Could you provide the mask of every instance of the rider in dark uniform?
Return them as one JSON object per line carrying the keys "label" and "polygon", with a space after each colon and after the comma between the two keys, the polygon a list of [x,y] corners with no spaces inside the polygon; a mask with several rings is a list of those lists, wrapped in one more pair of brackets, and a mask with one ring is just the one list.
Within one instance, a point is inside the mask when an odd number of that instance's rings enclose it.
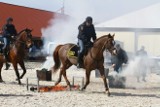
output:
{"label": "rider in dark uniform", "polygon": [[3,29],[3,36],[5,44],[4,49],[3,47],[4,53],[4,55],[6,60],[6,70],[9,69],[10,65],[7,63],[8,61],[8,53],[11,40],[11,39],[15,38],[15,37],[17,34],[17,32],[14,25],[13,24],[13,18],[9,17],[9,19],[8,17],[6,21],[8,22],[3,26],[2,31]]}
{"label": "rider in dark uniform", "polygon": [[95,41],[97,37],[96,38],[95,28],[94,30],[94,25],[92,23],[93,19],[92,21],[92,17],[88,16],[90,17],[87,17],[85,21],[80,25],[79,25],[78,29],[79,31],[78,38],[78,42],[80,49],[78,55],[78,62],[77,66],[78,68],[82,67],[83,59],[84,50],[84,46],[88,44],[89,43],[91,43],[91,39],[92,37],[93,41]]}

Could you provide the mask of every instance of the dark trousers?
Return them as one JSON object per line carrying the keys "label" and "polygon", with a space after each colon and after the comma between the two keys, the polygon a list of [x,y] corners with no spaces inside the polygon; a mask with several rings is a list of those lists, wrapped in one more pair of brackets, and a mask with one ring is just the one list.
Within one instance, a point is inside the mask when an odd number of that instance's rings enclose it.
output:
{"label": "dark trousers", "polygon": [[4,37],[4,42],[5,44],[3,48],[3,52],[5,56],[7,62],[8,60],[8,54],[10,43],[10,39],[6,37]]}
{"label": "dark trousers", "polygon": [[80,47],[79,52],[79,53],[83,53],[84,49],[84,42],[80,39],[78,39],[79,49]]}
{"label": "dark trousers", "polygon": [[122,69],[122,64],[120,63],[116,63],[114,67],[114,72],[115,70],[118,74]]}

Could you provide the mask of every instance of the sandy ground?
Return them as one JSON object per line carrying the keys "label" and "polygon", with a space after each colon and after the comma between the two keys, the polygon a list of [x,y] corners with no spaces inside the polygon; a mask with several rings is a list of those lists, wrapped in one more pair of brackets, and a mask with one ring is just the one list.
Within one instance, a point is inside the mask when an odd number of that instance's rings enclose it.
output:
{"label": "sandy ground", "polygon": [[[144,82],[136,83],[137,86],[141,86],[141,87],[134,89],[118,89],[110,88],[111,95],[109,98],[104,92],[104,88],[102,80],[99,78],[95,78],[94,76],[94,72],[92,72],[91,78],[91,82],[90,84],[84,92],[78,91],[72,91],[50,92],[40,92],[40,93],[28,91],[26,89],[26,78],[29,77],[36,77],[36,69],[28,69],[27,73],[23,79],[22,80],[23,85],[19,86],[15,80],[15,77],[16,79],[15,73],[11,67],[11,69],[7,71],[3,70],[2,72],[2,76],[5,83],[0,83],[0,107],[160,107],[160,75],[152,74],[147,77],[147,81],[150,81],[145,83]],[[72,80],[72,76],[84,76],[84,71],[73,68],[72,70],[68,70],[68,74],[70,82]],[[28,65],[28,68],[40,68],[41,64],[36,63],[36,66],[34,63],[30,65]],[[52,85],[55,83],[53,82],[40,82],[41,85]],[[36,80],[30,80],[29,84],[36,84]],[[53,75],[53,80],[57,80],[57,75]],[[76,79],[76,84],[80,84],[80,79]],[[63,84],[65,84],[64,79],[62,83]],[[131,81],[130,85],[133,85]]]}

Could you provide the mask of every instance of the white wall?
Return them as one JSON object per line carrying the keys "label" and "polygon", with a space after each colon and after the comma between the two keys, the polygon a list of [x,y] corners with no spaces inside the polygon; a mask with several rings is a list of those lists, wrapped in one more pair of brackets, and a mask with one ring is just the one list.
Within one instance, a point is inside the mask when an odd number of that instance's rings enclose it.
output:
{"label": "white wall", "polygon": [[145,46],[145,50],[147,51],[149,55],[158,56],[160,56],[160,32],[156,33],[139,33],[138,36],[139,34],[138,43],[138,50],[141,46]]}
{"label": "white wall", "polygon": [[123,48],[128,52],[133,53],[134,51],[134,33],[133,32],[97,32],[97,36],[99,37],[105,35],[109,33],[114,34],[115,33],[115,40],[119,41],[123,43]]}
{"label": "white wall", "polygon": [[[154,56],[160,56],[160,32],[148,33],[148,32],[146,33],[138,33],[139,37],[138,38],[138,50],[142,47],[140,46],[145,46],[145,50],[147,51],[149,55]],[[99,37],[107,34],[110,33],[112,34],[115,33],[115,40],[117,40],[124,43],[122,44],[124,45],[123,47],[126,51],[130,53],[134,53],[135,49],[134,51],[135,47],[134,49],[135,44],[133,43],[135,43],[134,38],[135,33],[133,32],[107,32],[103,31],[105,32],[97,32],[97,36]]]}

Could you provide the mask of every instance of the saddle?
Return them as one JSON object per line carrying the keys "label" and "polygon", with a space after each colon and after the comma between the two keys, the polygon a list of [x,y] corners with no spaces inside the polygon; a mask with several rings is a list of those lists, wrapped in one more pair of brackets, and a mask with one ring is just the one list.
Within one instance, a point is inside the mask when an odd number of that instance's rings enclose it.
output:
{"label": "saddle", "polygon": [[[68,50],[67,55],[70,59],[72,57],[73,58],[77,58],[78,56],[79,46],[78,45],[74,45]],[[93,45],[92,41],[91,43],[85,44],[84,47],[84,53],[83,51],[84,57],[88,52],[88,51]]]}
{"label": "saddle", "polygon": [[77,58],[78,57],[78,53],[79,47],[80,46],[74,45],[68,50],[67,55],[70,59],[72,57],[73,58]]}

